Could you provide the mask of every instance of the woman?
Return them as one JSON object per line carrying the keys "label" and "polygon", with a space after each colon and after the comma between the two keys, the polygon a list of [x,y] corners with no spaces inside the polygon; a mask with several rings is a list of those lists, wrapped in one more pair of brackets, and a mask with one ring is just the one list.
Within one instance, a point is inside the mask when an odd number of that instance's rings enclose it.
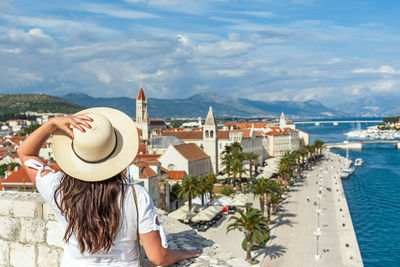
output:
{"label": "woman", "polygon": [[[173,250],[167,248],[166,240],[154,209],[151,198],[143,187],[135,185],[134,190],[128,185],[124,171],[134,159],[138,150],[138,138],[136,126],[126,114],[111,108],[92,108],[80,112],[73,116],[65,116],[52,118],[29,136],[18,149],[18,154],[27,173],[43,197],[52,207],[65,234],[64,255],[60,266],[139,266],[138,237],[150,261],[157,265],[166,266],[182,260],[199,256],[199,254],[183,249]],[[50,169],[38,156],[40,148],[52,134],[54,156],[62,171],[57,173]],[[137,196],[136,202],[133,195]]]}

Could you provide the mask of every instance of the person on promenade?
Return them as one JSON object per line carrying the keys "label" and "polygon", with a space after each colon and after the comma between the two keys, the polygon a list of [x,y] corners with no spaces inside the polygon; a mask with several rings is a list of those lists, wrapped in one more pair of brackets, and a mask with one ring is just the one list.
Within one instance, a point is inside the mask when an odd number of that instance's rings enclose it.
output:
{"label": "person on promenade", "polygon": [[[136,126],[126,114],[112,108],[92,108],[80,112],[72,116],[62,116],[53,118],[33,132],[18,148],[18,153],[25,170],[43,197],[53,209],[64,232],[64,253],[61,266],[65,267],[116,266],[141,266],[140,240],[150,261],[157,265],[167,266],[179,261],[199,256],[199,254],[183,249],[174,250],[167,248],[166,238],[155,211],[151,198],[145,189],[138,185],[130,186],[124,170],[132,163],[138,151],[139,141]],[[56,172],[46,166],[44,161],[38,157],[39,150],[52,134],[54,156],[62,171]]]}

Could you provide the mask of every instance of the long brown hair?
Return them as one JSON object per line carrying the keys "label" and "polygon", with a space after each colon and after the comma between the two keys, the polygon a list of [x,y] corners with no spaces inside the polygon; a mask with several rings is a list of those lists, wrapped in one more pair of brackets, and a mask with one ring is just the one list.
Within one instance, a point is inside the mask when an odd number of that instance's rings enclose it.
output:
{"label": "long brown hair", "polygon": [[64,241],[68,242],[73,233],[78,241],[81,253],[87,251],[92,254],[102,250],[107,252],[113,244],[119,229],[121,220],[121,212],[125,195],[126,189],[124,181],[126,178],[122,172],[113,177],[104,181],[92,182],[81,181],[66,174],[61,178],[61,182],[55,190],[54,197],[57,206],[66,220],[68,224],[64,237]]}

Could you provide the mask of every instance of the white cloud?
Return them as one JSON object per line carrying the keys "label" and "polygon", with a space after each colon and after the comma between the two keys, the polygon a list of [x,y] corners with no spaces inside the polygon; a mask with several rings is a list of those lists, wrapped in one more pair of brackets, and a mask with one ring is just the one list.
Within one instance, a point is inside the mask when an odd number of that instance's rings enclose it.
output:
{"label": "white cloud", "polygon": [[380,74],[400,74],[400,71],[395,70],[393,67],[386,65],[382,65],[379,69],[367,68],[355,69],[351,72],[356,73],[363,73]]}
{"label": "white cloud", "polygon": [[235,69],[222,69],[220,70],[215,70],[215,73],[221,76],[234,77],[240,77],[244,75],[245,75],[246,71],[245,70]]}
{"label": "white cloud", "polygon": [[0,51],[4,53],[18,54],[21,53],[21,49],[19,48],[1,48]]}
{"label": "white cloud", "polygon": [[341,58],[334,58],[330,59],[327,63],[328,64],[334,64],[338,63],[343,62],[343,59]]}
{"label": "white cloud", "polygon": [[275,18],[276,16],[276,14],[272,12],[260,11],[242,11],[244,12],[239,12],[242,14],[252,16],[266,18]]}
{"label": "white cloud", "polygon": [[99,4],[95,4],[91,3],[92,4],[83,4],[77,7],[78,10],[83,10],[87,12],[93,13],[104,14],[110,16],[119,18],[132,19],[142,19],[159,18],[159,16],[146,12],[137,11],[133,10],[118,8],[112,5]]}
{"label": "white cloud", "polygon": [[394,92],[398,90],[399,82],[400,81],[394,80],[380,80],[382,81],[378,81],[372,82],[369,86],[369,88],[372,90],[370,91],[381,92]]}

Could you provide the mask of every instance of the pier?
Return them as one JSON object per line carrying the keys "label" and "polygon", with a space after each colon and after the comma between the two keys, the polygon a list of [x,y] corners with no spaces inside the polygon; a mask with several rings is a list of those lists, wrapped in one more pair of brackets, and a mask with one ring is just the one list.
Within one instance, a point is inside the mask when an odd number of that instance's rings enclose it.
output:
{"label": "pier", "polygon": [[339,143],[327,143],[326,142],[325,147],[329,149],[332,148],[353,149],[362,149],[363,145],[374,144],[392,144],[396,147],[394,148],[400,149],[400,140],[369,140],[367,141],[345,142]]}
{"label": "pier", "polygon": [[315,126],[319,126],[322,124],[331,124],[335,126],[337,126],[340,124],[345,124],[362,123],[382,123],[382,120],[372,120],[354,121],[342,121],[336,120],[338,121],[307,121],[293,122],[296,124],[314,124]]}

